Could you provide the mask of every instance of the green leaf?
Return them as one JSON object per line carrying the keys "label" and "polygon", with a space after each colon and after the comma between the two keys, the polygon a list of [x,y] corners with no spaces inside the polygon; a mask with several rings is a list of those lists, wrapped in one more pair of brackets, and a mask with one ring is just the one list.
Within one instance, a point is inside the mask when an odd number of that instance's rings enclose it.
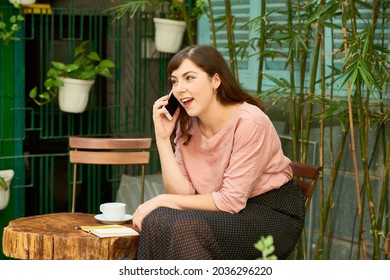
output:
{"label": "green leaf", "polygon": [[359,73],[359,69],[357,67],[352,73],[350,82],[350,86],[348,94],[351,94],[351,92],[353,88],[356,83],[357,78]]}
{"label": "green leaf", "polygon": [[265,246],[269,247],[270,245],[271,247],[274,241],[273,238],[274,237],[270,235],[266,237],[264,241]]}
{"label": "green leaf", "polygon": [[13,16],[11,16],[9,21],[11,21],[9,22],[13,24],[17,22],[17,18],[14,14]]}
{"label": "green leaf", "polygon": [[111,73],[110,72],[107,68],[103,68],[105,69],[98,69],[96,70],[97,74],[105,77],[108,78],[112,77]]}
{"label": "green leaf", "polygon": [[74,55],[76,57],[85,52],[85,48],[88,43],[88,41],[83,41],[79,46],[75,48]]}
{"label": "green leaf", "polygon": [[291,84],[288,82],[289,81],[284,78],[280,78],[281,82],[282,81],[285,88],[291,88]]}
{"label": "green leaf", "polygon": [[269,79],[278,86],[282,88],[286,87],[285,86],[285,85],[281,79],[278,79],[273,76],[266,73],[263,73],[263,75]]}
{"label": "green leaf", "polygon": [[260,240],[256,243],[255,244],[255,248],[260,251],[263,251],[265,247],[264,246],[263,242]]}
{"label": "green leaf", "polygon": [[103,60],[100,62],[98,67],[101,68],[111,68],[115,67],[115,64],[110,60],[106,59],[104,60]]}
{"label": "green leaf", "polygon": [[359,72],[363,79],[366,85],[370,90],[371,93],[373,91],[371,86],[373,86],[380,91],[381,89],[380,85],[377,82],[374,76],[370,70],[369,67],[368,63],[366,61],[362,61],[360,64],[361,68],[360,66]]}
{"label": "green leaf", "polygon": [[100,57],[99,56],[96,52],[93,51],[89,53],[87,57],[91,59],[92,60],[96,61],[100,61]]}
{"label": "green leaf", "polygon": [[72,72],[78,69],[79,69],[79,65],[74,64],[70,64],[66,66],[65,67],[66,70],[64,70],[68,73]]}
{"label": "green leaf", "polygon": [[52,88],[55,83],[56,80],[54,79],[47,79],[46,81],[45,79],[44,86],[48,89]]}
{"label": "green leaf", "polygon": [[59,70],[55,68],[50,68],[47,73],[47,78],[56,78],[60,75],[63,74],[64,71],[63,70]]}
{"label": "green leaf", "polygon": [[15,32],[19,30],[21,28],[20,25],[15,23],[16,24],[12,24],[11,29],[14,33]]}
{"label": "green leaf", "polygon": [[37,87],[34,87],[31,91],[30,89],[29,96],[31,98],[36,98],[37,94]]}
{"label": "green leaf", "polygon": [[61,80],[57,79],[56,79],[54,80],[53,81],[53,87],[59,88],[60,87],[64,85],[64,84]]}
{"label": "green leaf", "polygon": [[38,96],[40,97],[40,98],[47,101],[50,100],[50,96],[49,92],[44,92]]}
{"label": "green leaf", "polygon": [[59,70],[65,70],[66,66],[65,64],[61,62],[57,62],[53,61],[54,62],[51,62],[54,67]]}
{"label": "green leaf", "polygon": [[78,75],[80,79],[87,80],[91,80],[95,79],[95,72],[87,71],[82,71],[84,72],[80,72]]}

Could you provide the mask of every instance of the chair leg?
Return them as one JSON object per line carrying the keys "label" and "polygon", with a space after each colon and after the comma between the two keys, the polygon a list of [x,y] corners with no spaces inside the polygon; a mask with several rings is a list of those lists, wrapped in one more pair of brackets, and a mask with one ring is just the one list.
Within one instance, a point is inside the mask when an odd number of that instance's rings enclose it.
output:
{"label": "chair leg", "polygon": [[77,166],[75,163],[74,165],[73,177],[73,181],[72,198],[72,213],[76,212],[75,211],[75,204],[76,188],[76,176]]}
{"label": "chair leg", "polygon": [[141,178],[141,193],[140,200],[142,204],[144,201],[144,185],[145,181],[144,183],[145,179],[145,167],[146,166],[142,165]]}

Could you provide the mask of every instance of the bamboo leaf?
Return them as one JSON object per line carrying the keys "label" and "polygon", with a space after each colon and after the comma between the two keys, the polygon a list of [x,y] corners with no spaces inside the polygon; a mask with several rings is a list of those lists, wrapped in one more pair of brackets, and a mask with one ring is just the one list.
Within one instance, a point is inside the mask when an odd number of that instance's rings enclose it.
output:
{"label": "bamboo leaf", "polygon": [[335,13],[339,8],[339,4],[338,1],[331,1],[323,5],[319,5],[315,12],[309,17],[306,23],[306,25],[316,22],[322,23],[329,19],[333,17]]}
{"label": "bamboo leaf", "polygon": [[366,86],[368,87],[370,92],[374,92],[372,88],[373,85],[379,92],[381,89],[380,85],[377,82],[371,71],[369,69],[366,62],[365,63],[364,61],[360,63],[359,72],[361,76],[364,81]]}
{"label": "bamboo leaf", "polygon": [[352,90],[356,83],[357,78],[359,74],[359,68],[355,68],[352,72],[350,77],[351,77],[350,83],[350,87],[348,91],[348,95],[350,95]]}
{"label": "bamboo leaf", "polygon": [[[262,74],[274,83],[281,88],[286,88],[286,80],[282,78],[278,79],[273,76],[266,73],[264,73]],[[287,88],[289,88],[288,86]]]}

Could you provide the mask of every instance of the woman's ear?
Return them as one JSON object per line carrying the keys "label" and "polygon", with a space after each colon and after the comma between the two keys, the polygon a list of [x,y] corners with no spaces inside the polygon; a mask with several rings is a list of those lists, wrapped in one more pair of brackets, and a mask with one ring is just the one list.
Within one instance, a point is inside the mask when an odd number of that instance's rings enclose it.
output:
{"label": "woman's ear", "polygon": [[215,90],[216,89],[220,86],[221,82],[221,81],[220,77],[218,73],[214,74],[214,75],[212,79],[212,86]]}

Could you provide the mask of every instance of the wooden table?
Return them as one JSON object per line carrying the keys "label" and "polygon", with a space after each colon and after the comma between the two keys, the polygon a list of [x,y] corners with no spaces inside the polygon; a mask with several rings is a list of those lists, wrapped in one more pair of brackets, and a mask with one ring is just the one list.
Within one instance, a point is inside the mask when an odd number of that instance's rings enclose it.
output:
{"label": "wooden table", "polygon": [[[139,236],[128,236],[105,238],[100,238],[91,234],[75,228],[77,226],[83,226],[104,225],[95,219],[94,214],[76,213],[55,213],[26,217],[17,219],[10,222],[8,226],[4,228],[2,244],[4,255],[11,258],[38,260],[100,260],[123,259],[135,259],[139,241]],[[132,227],[131,221],[122,225]]]}

